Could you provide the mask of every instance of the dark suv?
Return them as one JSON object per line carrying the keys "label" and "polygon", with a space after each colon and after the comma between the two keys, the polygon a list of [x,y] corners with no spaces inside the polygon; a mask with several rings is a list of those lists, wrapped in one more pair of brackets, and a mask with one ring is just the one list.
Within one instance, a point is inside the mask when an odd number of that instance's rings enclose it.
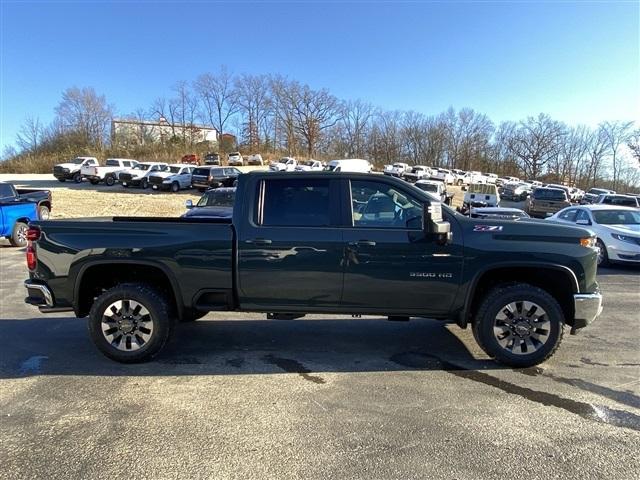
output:
{"label": "dark suv", "polygon": [[204,158],[204,161],[205,165],[217,165],[217,166],[221,165],[220,156],[218,153],[207,153]]}
{"label": "dark suv", "polygon": [[195,169],[194,170],[192,176],[192,186],[200,191],[204,191],[209,188],[226,187],[231,187],[236,185],[238,176],[243,172],[234,167],[200,167]]}

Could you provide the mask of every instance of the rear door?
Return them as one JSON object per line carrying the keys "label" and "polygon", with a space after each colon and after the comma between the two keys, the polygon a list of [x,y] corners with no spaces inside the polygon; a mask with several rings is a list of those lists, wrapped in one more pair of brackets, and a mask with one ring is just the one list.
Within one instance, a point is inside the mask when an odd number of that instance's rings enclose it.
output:
{"label": "rear door", "polygon": [[446,314],[449,310],[457,292],[462,270],[462,243],[461,232],[454,219],[450,219],[454,239],[451,245],[439,245],[422,231],[423,202],[412,195],[409,190],[402,190],[396,185],[388,183],[381,179],[344,181],[351,202],[343,202],[351,205],[349,223],[343,230],[346,253],[343,298],[343,305],[349,311],[367,311],[376,310],[382,313],[427,314]]}
{"label": "rear door", "polygon": [[340,215],[339,179],[325,178],[266,178],[246,186],[256,189],[255,194],[258,200],[249,212],[246,204],[238,240],[238,289],[242,308],[271,311],[312,311],[339,307],[342,290],[343,272],[342,260],[343,246],[341,229],[337,227]]}

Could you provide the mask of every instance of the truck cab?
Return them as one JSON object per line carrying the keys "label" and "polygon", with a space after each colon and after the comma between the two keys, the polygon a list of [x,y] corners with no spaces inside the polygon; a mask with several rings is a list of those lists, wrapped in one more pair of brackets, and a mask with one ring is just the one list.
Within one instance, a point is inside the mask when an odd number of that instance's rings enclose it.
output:
{"label": "truck cab", "polygon": [[76,183],[80,183],[82,180],[81,168],[88,166],[98,166],[99,164],[97,158],[93,157],[76,157],[68,162],[55,165],[53,170],[53,174],[60,182],[64,182],[67,180],[72,180]]}

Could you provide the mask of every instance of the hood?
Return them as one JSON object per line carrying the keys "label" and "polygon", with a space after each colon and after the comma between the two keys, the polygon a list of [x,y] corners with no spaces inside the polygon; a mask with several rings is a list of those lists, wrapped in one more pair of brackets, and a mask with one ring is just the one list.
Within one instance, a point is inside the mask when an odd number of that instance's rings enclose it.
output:
{"label": "hood", "polygon": [[63,164],[58,164],[55,166],[69,169],[79,169],[83,166],[79,164],[69,163],[61,163]]}
{"label": "hood", "polygon": [[171,172],[154,172],[149,176],[160,177],[166,179],[175,175],[178,175]]}
{"label": "hood", "polygon": [[208,217],[227,218],[231,218],[233,214],[233,207],[194,207],[181,216],[185,218],[198,217]]}
{"label": "hood", "polygon": [[633,225],[602,225],[600,226],[605,227],[614,232],[622,234],[636,234],[640,233],[640,225],[635,224]]}

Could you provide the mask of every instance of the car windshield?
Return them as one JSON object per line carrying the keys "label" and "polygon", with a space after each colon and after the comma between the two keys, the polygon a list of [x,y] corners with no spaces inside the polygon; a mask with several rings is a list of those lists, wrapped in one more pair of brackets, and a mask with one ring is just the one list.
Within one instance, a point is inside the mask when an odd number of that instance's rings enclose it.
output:
{"label": "car windshield", "polygon": [[143,170],[145,171],[149,169],[150,167],[150,165],[146,164],[139,164],[135,166],[134,165],[133,170]]}
{"label": "car windshield", "polygon": [[223,169],[220,168],[210,169],[210,175],[213,176],[222,176],[223,174]]}
{"label": "car windshield", "polygon": [[563,190],[555,189],[541,189],[539,188],[534,191],[533,195],[534,199],[550,200],[554,200],[561,201],[566,200],[566,194]]}
{"label": "car windshield", "polygon": [[235,198],[235,190],[214,190],[207,193],[201,197],[197,204],[198,207],[233,207]]}
{"label": "car windshield", "polygon": [[176,174],[180,172],[181,167],[174,166],[170,166],[172,167],[169,167],[169,171],[172,173]]}
{"label": "car windshield", "polygon": [[438,186],[434,184],[418,183],[414,185],[424,191],[437,193],[438,191]]}
{"label": "car windshield", "polygon": [[594,210],[592,213],[596,223],[604,225],[640,225],[640,212],[629,210],[616,210],[612,209],[610,210]]}
{"label": "car windshield", "polygon": [[629,206],[634,207],[638,206],[638,202],[636,198],[631,197],[617,196],[605,196],[602,201],[603,204],[607,204],[623,206]]}
{"label": "car windshield", "polygon": [[77,164],[81,164],[87,159],[81,158],[74,158],[68,163]]}
{"label": "car windshield", "polygon": [[609,191],[602,189],[593,188],[588,191],[589,194],[599,195],[601,194],[605,194],[609,193]]}

